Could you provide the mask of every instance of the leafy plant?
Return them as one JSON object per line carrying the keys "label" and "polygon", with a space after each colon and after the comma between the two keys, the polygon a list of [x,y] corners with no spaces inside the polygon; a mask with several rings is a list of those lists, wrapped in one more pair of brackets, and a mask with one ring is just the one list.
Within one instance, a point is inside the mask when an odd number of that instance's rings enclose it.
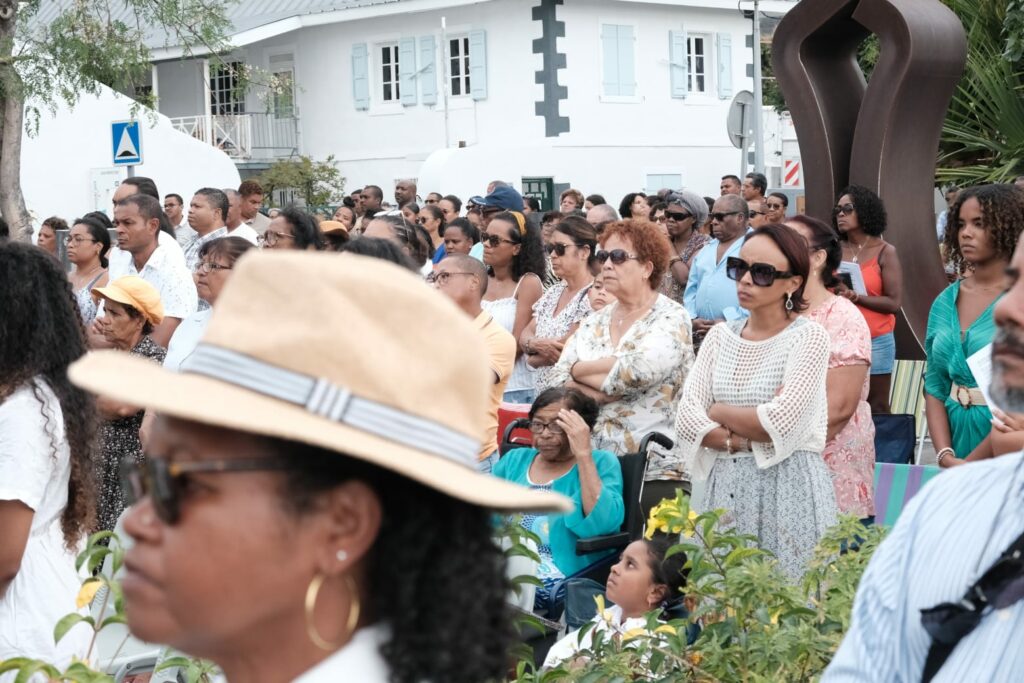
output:
{"label": "leafy plant", "polygon": [[[835,652],[847,628],[857,583],[885,531],[878,527],[865,527],[854,518],[845,518],[821,539],[806,575],[799,582],[788,579],[770,553],[755,546],[753,538],[721,526],[722,510],[697,514],[690,510],[688,499],[681,494],[674,500],[663,501],[653,512],[647,528],[679,535],[679,542],[669,553],[686,552],[688,575],[684,590],[690,617],[659,623],[654,612],[647,616],[647,628],[623,633],[591,631],[593,644],[577,658],[552,669],[537,671],[530,660],[519,661],[515,680],[519,683],[622,681],[700,681],[803,682],[819,676]],[[702,630],[691,643],[688,632],[695,623]]]}
{"label": "leafy plant", "polygon": [[307,207],[317,207],[334,203],[341,200],[344,196],[345,179],[337,167],[337,162],[333,155],[320,163],[306,156],[301,156],[296,159],[287,159],[276,162],[260,176],[259,181],[268,194],[272,196],[275,190],[292,190],[302,197]]}

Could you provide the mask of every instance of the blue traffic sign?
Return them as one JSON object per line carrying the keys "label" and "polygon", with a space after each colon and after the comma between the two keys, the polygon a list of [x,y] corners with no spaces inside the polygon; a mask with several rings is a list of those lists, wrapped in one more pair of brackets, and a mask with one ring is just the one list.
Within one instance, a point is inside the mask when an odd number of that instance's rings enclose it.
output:
{"label": "blue traffic sign", "polygon": [[113,163],[115,166],[130,165],[142,165],[142,150],[141,127],[138,121],[119,121],[111,123]]}

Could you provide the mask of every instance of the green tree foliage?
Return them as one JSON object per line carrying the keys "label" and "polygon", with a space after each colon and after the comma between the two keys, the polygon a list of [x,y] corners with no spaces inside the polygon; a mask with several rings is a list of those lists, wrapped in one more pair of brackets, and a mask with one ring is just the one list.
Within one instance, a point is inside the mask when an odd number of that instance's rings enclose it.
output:
{"label": "green tree foliage", "polygon": [[235,0],[0,0],[0,211],[15,232],[25,238],[30,228],[20,184],[21,137],[25,130],[33,131],[38,125],[41,109],[55,110],[59,102],[72,107],[82,95],[99,93],[101,84],[126,93],[137,94],[143,104],[149,103],[142,87],[151,68],[151,51],[145,43],[154,36],[165,36],[166,45],[180,46],[186,56],[200,53],[217,55],[229,50],[227,9]]}
{"label": "green tree foliage", "polygon": [[332,154],[322,163],[305,156],[276,162],[260,176],[259,181],[269,196],[276,190],[293,190],[302,197],[307,207],[320,207],[338,202],[343,198],[345,180],[337,166],[337,162]]}

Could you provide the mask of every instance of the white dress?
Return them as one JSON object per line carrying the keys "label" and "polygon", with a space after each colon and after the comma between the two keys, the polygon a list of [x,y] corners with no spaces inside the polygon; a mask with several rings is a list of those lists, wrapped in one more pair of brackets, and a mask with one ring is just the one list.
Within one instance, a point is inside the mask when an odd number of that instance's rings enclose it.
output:
{"label": "white dress", "polygon": [[168,370],[178,372],[182,363],[195,351],[197,345],[204,333],[213,310],[208,308],[197,312],[182,321],[173,334],[169,342],[166,356],[164,360],[163,367]]}
{"label": "white dress", "polygon": [[85,623],[75,626],[56,646],[53,637],[54,627],[61,618],[76,611],[75,600],[81,584],[74,565],[75,556],[65,548],[61,517],[67,501],[70,472],[70,451],[66,440],[61,406],[48,386],[40,380],[34,387],[21,387],[0,405],[0,500],[21,502],[34,511],[30,533],[19,570],[0,602],[0,660],[17,656],[41,659],[63,668],[69,665],[72,655],[84,659],[87,653],[92,632]]}
{"label": "white dress", "polygon": [[623,619],[622,610],[618,605],[613,605],[593,618],[594,626],[580,637],[580,630],[574,631],[561,638],[548,652],[543,665],[544,669],[552,668],[567,660],[571,660],[583,651],[589,650],[593,645],[593,634],[597,631],[611,631],[605,638],[606,642],[611,636],[626,637],[631,631],[638,630],[647,633],[647,616]]}
{"label": "white dress", "polygon": [[[481,307],[491,315],[495,321],[510,333],[513,333],[518,302],[518,290],[524,278],[520,278],[511,297],[491,301],[485,300],[481,301]],[[527,364],[525,353],[517,358],[507,385],[505,391],[509,392],[527,390],[534,391],[534,369]]]}
{"label": "white dress", "polygon": [[[695,480],[709,478],[701,510],[725,509],[724,525],[758,537],[760,547],[774,553],[784,571],[793,578],[801,576],[820,536],[837,521],[837,508],[830,475],[822,457],[827,431],[827,400],[825,386],[831,338],[821,325],[800,317],[770,340],[748,341],[740,336],[747,319],[718,324],[708,332],[680,396],[676,424],[677,442]],[[700,446],[705,436],[719,425],[706,415],[712,403],[756,408],[758,420],[772,439],[770,443],[752,443],[753,452],[731,455]]]}

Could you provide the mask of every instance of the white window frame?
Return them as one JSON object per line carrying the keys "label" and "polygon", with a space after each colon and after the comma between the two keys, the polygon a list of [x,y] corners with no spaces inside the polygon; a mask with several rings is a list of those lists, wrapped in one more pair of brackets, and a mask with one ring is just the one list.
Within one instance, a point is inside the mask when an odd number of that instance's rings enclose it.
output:
{"label": "white window frame", "polygon": [[[717,96],[715,73],[717,62],[715,58],[715,44],[714,33],[709,31],[690,31],[687,35],[686,55],[687,65],[687,90],[688,96],[701,97],[699,98]],[[694,43],[695,38],[703,41],[703,66],[704,90],[695,90],[696,79]]]}
{"label": "white window frame", "polygon": [[[443,46],[443,57],[445,61],[444,65],[448,79],[448,97],[461,99],[471,96],[470,82],[469,36],[467,32],[454,35],[450,34],[447,37],[448,43]],[[463,54],[456,56],[451,52],[451,44],[457,40],[461,50],[465,50]],[[455,76],[451,63],[457,59],[461,62],[461,75]],[[461,93],[455,93],[455,86],[457,82],[460,87]]]}
{"label": "white window frame", "polygon": [[645,187],[649,181],[651,176],[678,176],[680,180],[679,186],[670,189],[676,190],[681,189],[684,185],[685,174],[682,168],[676,167],[652,167],[644,169],[642,186],[645,186],[644,192],[650,194],[658,192],[663,187]]}
{"label": "white window frame", "polygon": [[[374,57],[372,61],[375,73],[373,80],[374,86],[374,96],[373,101],[386,106],[401,106],[400,89],[399,50],[399,39],[393,40],[384,40],[373,43]],[[389,65],[391,69],[391,80],[386,82],[384,76],[384,64],[383,50],[386,48],[390,49],[393,60]],[[392,98],[385,99],[384,87],[389,84],[392,86]]]}
{"label": "white window frame", "polygon": [[[238,65],[244,68],[245,62],[243,58],[233,56],[223,60],[211,63],[209,67],[209,80],[207,93],[208,99],[207,106],[208,112],[212,115],[243,115],[247,113],[246,92],[237,92],[238,88],[237,80],[232,76],[230,71],[222,75],[218,72],[223,68],[229,67],[233,69]],[[232,87],[226,88],[214,86],[221,86],[225,80],[234,81]]]}
{"label": "white window frame", "polygon": [[[268,112],[272,114],[275,119],[292,118],[298,118],[298,89],[297,85],[298,79],[295,56],[295,50],[293,46],[284,47],[278,46],[274,50],[266,52],[266,71],[274,76],[290,71],[291,81],[291,112],[285,115],[279,114],[279,93],[270,93]],[[285,56],[288,60],[282,60]]]}
{"label": "white window frame", "polygon": [[[641,69],[638,60],[639,26],[637,22],[618,17],[611,18],[599,16],[597,24],[597,48],[599,68],[599,77],[597,83],[598,101],[604,103],[634,104],[643,102],[640,78]],[[625,96],[605,95],[603,91],[604,75],[604,46],[601,37],[604,25],[630,26],[633,30],[634,76],[636,83],[636,90],[634,96]]]}

